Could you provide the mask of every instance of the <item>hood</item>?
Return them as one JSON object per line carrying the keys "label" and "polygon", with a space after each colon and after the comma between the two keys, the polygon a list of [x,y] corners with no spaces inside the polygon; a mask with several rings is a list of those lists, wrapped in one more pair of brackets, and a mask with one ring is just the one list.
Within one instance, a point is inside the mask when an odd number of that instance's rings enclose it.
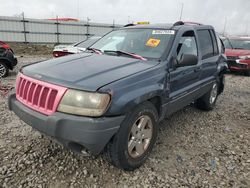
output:
{"label": "hood", "polygon": [[67,56],[33,64],[25,67],[21,70],[24,74],[33,78],[70,88],[85,90],[90,91],[96,91],[101,87],[110,83],[126,77],[133,74],[143,71],[159,64],[159,62],[155,61],[144,61],[132,58],[103,55],[85,53],[81,53],[75,55]]}
{"label": "hood", "polygon": [[226,49],[225,52],[226,56],[230,56],[235,57],[241,56],[250,55],[250,50],[246,50],[236,49]]}

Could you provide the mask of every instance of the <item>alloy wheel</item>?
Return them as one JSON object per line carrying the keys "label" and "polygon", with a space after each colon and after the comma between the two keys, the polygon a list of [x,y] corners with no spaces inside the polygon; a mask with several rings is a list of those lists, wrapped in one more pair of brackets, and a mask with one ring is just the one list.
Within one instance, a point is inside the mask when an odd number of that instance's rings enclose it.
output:
{"label": "alloy wheel", "polygon": [[215,83],[212,88],[210,96],[210,104],[213,104],[215,101],[217,97],[218,92],[218,88],[216,83]]}
{"label": "alloy wheel", "polygon": [[152,138],[153,132],[153,126],[152,121],[150,117],[146,115],[142,115],[144,116],[141,116],[136,120],[131,129],[128,140],[128,151],[129,155],[133,158],[137,158],[143,155],[147,150],[150,144]]}

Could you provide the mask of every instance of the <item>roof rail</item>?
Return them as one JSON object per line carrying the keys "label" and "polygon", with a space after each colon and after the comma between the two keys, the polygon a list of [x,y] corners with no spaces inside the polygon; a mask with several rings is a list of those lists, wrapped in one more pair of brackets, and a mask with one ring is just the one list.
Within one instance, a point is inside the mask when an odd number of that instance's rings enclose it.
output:
{"label": "roof rail", "polygon": [[131,23],[125,25],[122,27],[126,27],[135,26],[135,24]]}
{"label": "roof rail", "polygon": [[173,26],[177,26],[186,25],[203,25],[203,24],[195,22],[189,22],[177,21],[177,22],[173,24]]}
{"label": "roof rail", "polygon": [[182,21],[178,21],[174,23],[173,26],[178,26],[186,24]]}
{"label": "roof rail", "polygon": [[196,22],[192,22],[188,21],[183,23],[186,23],[184,24],[191,25],[203,25],[203,24]]}

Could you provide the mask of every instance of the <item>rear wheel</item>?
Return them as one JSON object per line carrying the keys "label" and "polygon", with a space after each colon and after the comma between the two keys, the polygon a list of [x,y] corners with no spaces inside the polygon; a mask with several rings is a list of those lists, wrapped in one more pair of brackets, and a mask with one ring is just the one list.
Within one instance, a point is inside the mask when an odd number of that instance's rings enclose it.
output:
{"label": "rear wheel", "polygon": [[148,157],[153,148],[157,137],[158,127],[158,114],[156,109],[153,104],[149,102],[145,102],[137,107],[135,110],[128,115],[122,124],[118,132],[107,146],[105,154],[108,160],[114,165],[119,168],[124,170],[131,171],[141,166],[145,161]]}
{"label": "rear wheel", "polygon": [[0,63],[0,78],[3,77],[4,77],[8,76],[9,70],[5,63],[1,62]]}
{"label": "rear wheel", "polygon": [[215,82],[212,86],[212,87],[209,92],[205,94],[205,95],[198,99],[197,98],[196,104],[197,108],[204,110],[207,110],[208,111],[213,109],[215,105],[218,95],[218,84],[219,86],[218,82]]}

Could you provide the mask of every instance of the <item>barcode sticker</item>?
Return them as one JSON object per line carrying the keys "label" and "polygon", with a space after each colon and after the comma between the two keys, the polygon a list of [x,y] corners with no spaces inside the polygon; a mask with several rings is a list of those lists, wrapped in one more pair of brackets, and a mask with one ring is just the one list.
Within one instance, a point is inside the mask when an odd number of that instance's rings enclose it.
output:
{"label": "barcode sticker", "polygon": [[153,30],[152,33],[154,35],[174,35],[175,33],[175,31],[173,30]]}

